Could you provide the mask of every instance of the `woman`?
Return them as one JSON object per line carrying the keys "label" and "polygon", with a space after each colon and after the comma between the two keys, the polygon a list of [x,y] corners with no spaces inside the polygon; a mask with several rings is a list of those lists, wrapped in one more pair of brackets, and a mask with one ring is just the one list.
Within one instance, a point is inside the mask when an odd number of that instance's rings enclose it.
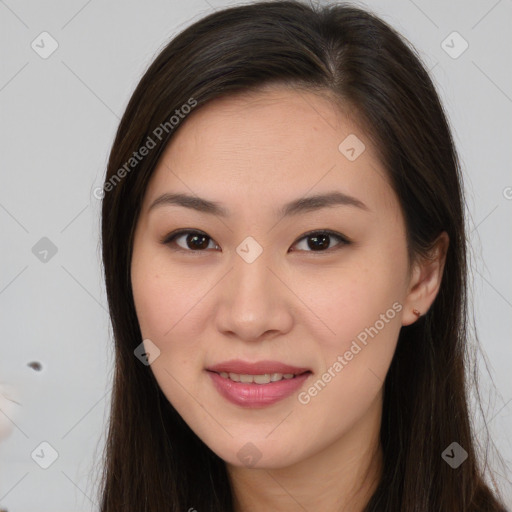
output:
{"label": "woman", "polygon": [[137,87],[122,118],[112,150],[103,189],[102,236],[105,278],[115,340],[115,373],[110,427],[106,447],[101,511],[206,511],[312,510],[362,512],[505,511],[486,482],[473,440],[466,393],[466,248],[460,168],[447,121],[431,80],[416,55],[393,29],[364,10],[344,5],[315,8],[298,2],[278,1],[228,8],[205,17],[174,38],[154,60]]}

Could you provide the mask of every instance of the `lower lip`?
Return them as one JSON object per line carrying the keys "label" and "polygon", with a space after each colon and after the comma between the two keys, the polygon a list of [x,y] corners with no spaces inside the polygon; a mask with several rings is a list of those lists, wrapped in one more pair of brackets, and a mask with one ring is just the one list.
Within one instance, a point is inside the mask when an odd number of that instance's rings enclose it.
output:
{"label": "lower lip", "polygon": [[273,404],[289,396],[299,389],[311,374],[311,372],[304,373],[291,379],[283,379],[279,381],[266,384],[244,383],[231,381],[231,379],[225,378],[214,372],[208,371],[209,374],[217,390],[224,398],[237,405],[251,408],[262,407]]}

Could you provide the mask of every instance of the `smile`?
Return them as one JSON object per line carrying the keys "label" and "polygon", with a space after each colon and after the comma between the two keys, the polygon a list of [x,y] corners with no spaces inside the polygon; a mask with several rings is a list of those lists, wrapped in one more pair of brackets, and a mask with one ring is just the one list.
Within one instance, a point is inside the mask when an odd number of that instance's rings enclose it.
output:
{"label": "smile", "polygon": [[299,390],[312,373],[311,371],[306,371],[298,375],[277,373],[253,375],[249,374],[239,374],[223,372],[219,373],[212,371],[207,371],[213,383],[214,387],[221,397],[238,406],[249,408],[260,408],[271,405],[288,397]]}
{"label": "smile", "polygon": [[289,373],[285,374],[281,373],[269,373],[258,375],[230,373],[224,372],[220,372],[219,375],[224,378],[230,379],[232,381],[245,383],[266,384],[283,380],[284,379],[288,380],[294,378],[297,374]]}

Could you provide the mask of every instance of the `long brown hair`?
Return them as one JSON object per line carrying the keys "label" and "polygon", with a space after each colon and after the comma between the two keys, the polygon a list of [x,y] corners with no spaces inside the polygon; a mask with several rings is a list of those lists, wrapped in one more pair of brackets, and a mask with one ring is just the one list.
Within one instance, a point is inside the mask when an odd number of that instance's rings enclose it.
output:
{"label": "long brown hair", "polygon": [[[156,57],[138,84],[122,117],[108,162],[102,207],[102,251],[107,294],[115,344],[114,379],[109,429],[105,449],[100,502],[102,512],[183,511],[192,507],[200,512],[232,512],[232,492],[224,461],[211,451],[185,423],[162,393],[149,367],[140,363],[133,351],[143,341],[134,306],[130,277],[133,235],[146,187],[164,148],[179,127],[169,127],[169,119],[186,103],[197,108],[222,95],[254,90],[271,82],[331,94],[341,105],[353,109],[379,151],[405,216],[410,258],[427,254],[437,236],[445,230],[450,240],[441,287],[431,309],[415,323],[401,329],[396,351],[385,382],[381,436],[384,458],[383,476],[365,512],[504,511],[497,498],[486,484],[469,418],[466,375],[467,345],[467,265],[463,191],[460,167],[447,120],[433,83],[412,46],[378,17],[360,8],[344,4],[315,7],[296,1],[274,1],[227,8],[206,16],[176,36]],[[454,440],[465,449],[469,458],[455,470],[443,460],[441,454]],[[154,146],[136,164],[129,159],[148,141],[150,137]]]}

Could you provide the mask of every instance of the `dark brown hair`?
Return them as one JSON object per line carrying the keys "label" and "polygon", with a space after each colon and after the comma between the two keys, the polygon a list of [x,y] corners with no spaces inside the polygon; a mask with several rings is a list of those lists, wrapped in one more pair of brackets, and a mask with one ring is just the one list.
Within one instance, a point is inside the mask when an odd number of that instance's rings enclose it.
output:
{"label": "dark brown hair", "polygon": [[[505,510],[485,482],[469,417],[466,374],[467,348],[467,271],[463,189],[460,167],[447,120],[434,86],[417,53],[402,36],[376,16],[360,8],[345,4],[315,7],[296,1],[274,1],[227,8],[206,16],[176,36],[152,62],[134,91],[118,128],[108,163],[102,209],[102,250],[106,287],[115,344],[115,368],[109,430],[105,448],[101,495],[101,512],[183,511],[193,507],[200,512],[232,512],[232,493],[224,461],[211,451],[183,421],[161,391],[149,367],[141,364],[133,350],[143,341],[134,306],[130,277],[133,235],[147,184],[165,147],[178,128],[165,130],[158,139],[154,131],[190,100],[197,102],[196,109],[222,95],[253,91],[268,84],[283,84],[333,96],[342,108],[352,109],[378,150],[404,214],[410,258],[427,255],[438,235],[445,230],[450,240],[441,287],[431,309],[414,324],[401,329],[396,351],[385,382],[381,437],[384,459],[382,478],[365,512],[488,512]],[[440,455],[454,440],[468,452],[468,460],[453,470]],[[146,144],[149,136],[157,145],[132,169],[125,167],[135,151]]]}

